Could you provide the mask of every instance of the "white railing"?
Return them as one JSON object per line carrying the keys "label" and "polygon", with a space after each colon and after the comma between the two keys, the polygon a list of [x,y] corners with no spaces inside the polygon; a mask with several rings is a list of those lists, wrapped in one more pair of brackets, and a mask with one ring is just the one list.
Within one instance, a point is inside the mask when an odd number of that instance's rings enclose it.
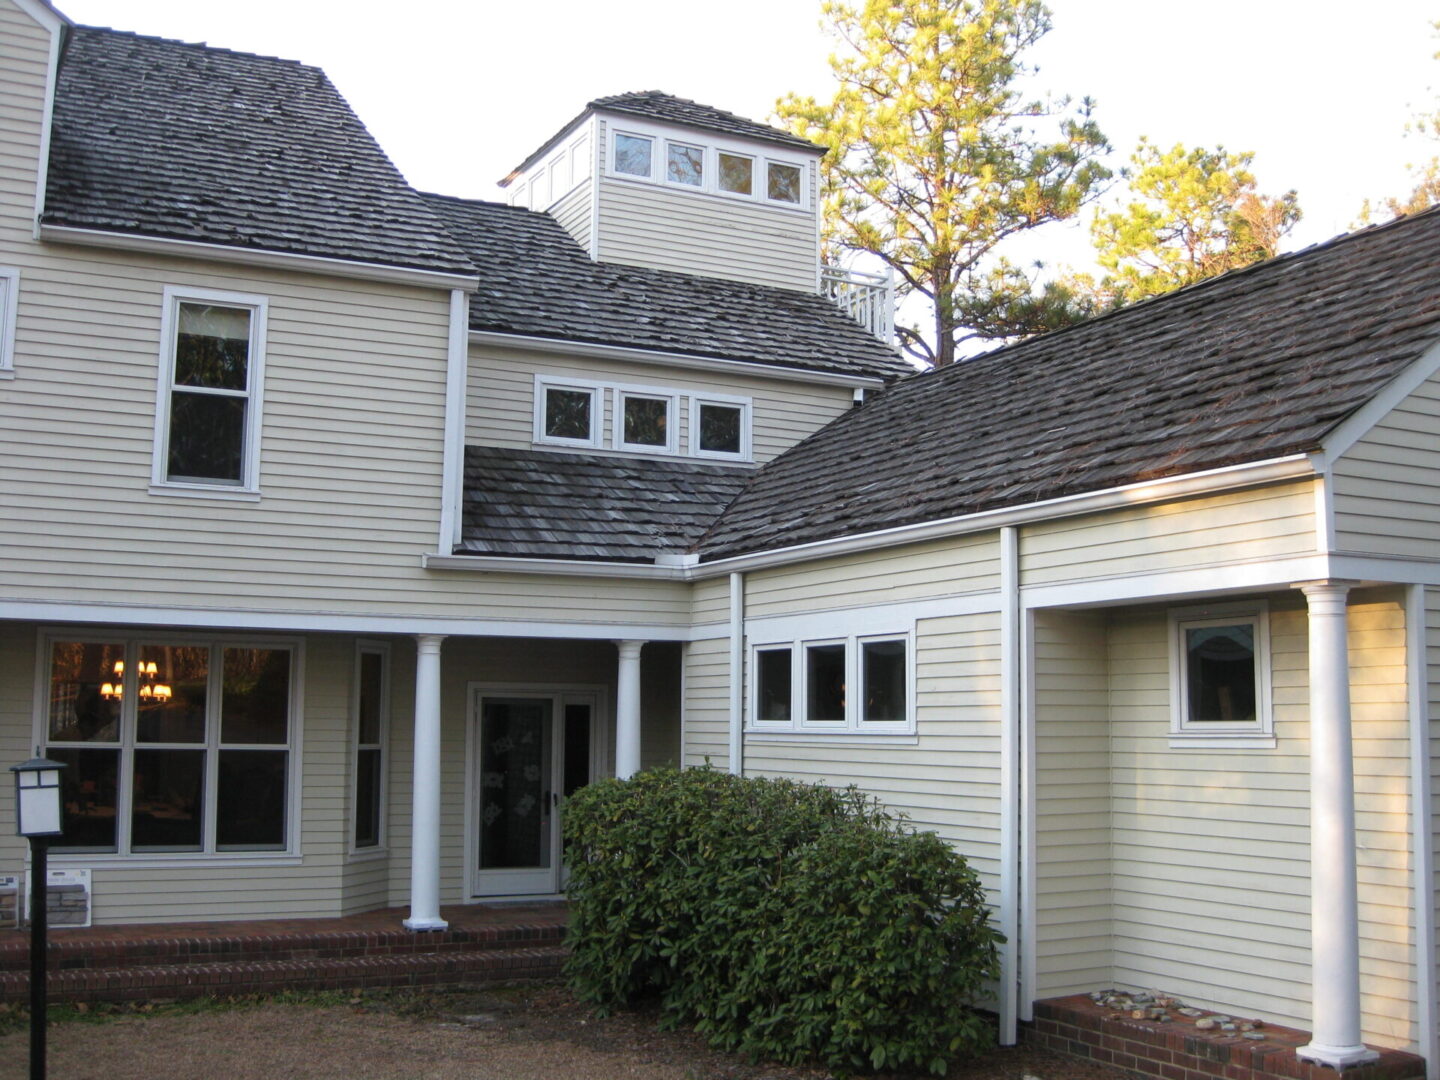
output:
{"label": "white railing", "polygon": [[892,345],[894,334],[894,293],[893,278],[890,272],[874,273],[822,266],[820,270],[821,294],[830,298],[849,316],[883,342]]}

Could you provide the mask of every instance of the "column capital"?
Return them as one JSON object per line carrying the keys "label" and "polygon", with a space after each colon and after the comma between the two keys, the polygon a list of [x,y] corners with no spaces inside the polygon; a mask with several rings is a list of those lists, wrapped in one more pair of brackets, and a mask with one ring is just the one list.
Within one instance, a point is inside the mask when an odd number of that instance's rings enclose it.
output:
{"label": "column capital", "polygon": [[621,659],[634,659],[639,657],[642,647],[647,643],[642,640],[617,640],[616,643]]}
{"label": "column capital", "polygon": [[1301,591],[1309,598],[1343,598],[1359,583],[1353,580],[1335,579],[1326,579],[1313,581],[1296,583],[1291,586]]}
{"label": "column capital", "polygon": [[423,653],[438,653],[447,635],[427,634],[417,634],[415,638],[419,650]]}

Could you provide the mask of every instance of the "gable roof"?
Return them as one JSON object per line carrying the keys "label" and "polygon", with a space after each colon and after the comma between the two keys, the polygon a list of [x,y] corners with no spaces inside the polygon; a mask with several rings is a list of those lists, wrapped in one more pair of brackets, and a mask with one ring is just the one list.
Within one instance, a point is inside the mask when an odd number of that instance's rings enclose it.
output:
{"label": "gable roof", "polygon": [[698,545],[705,560],[920,523],[1316,450],[1327,433],[1424,352],[1440,335],[1440,209],[1376,227],[1208,281],[1063,330],[894,384],[764,467]]}
{"label": "gable roof", "polygon": [[622,93],[594,99],[580,112],[530,154],[498,183],[503,188],[519,174],[545,155],[579,125],[585,118],[598,111],[636,116],[648,120],[674,124],[777,145],[820,155],[827,149],[784,130],[760,123],[727,111],[655,90]]}
{"label": "gable roof", "polygon": [[92,27],[72,27],[60,64],[56,90],[44,224],[470,275],[474,266],[382,151],[320,69],[290,61]]}
{"label": "gable roof", "polygon": [[744,484],[751,470],[733,466],[470,446],[466,448],[462,536],[456,554],[653,562],[658,555],[684,553]]}
{"label": "gable roof", "polygon": [[821,295],[593,260],[549,214],[488,202],[426,194],[426,199],[485,273],[471,305],[471,329],[751,362],[821,372],[891,379],[915,370]]}

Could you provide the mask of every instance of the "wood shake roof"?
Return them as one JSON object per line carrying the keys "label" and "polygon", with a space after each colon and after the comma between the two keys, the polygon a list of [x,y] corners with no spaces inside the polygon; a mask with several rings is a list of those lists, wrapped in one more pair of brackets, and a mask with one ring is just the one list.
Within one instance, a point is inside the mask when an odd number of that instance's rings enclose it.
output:
{"label": "wood shake roof", "polygon": [[706,560],[952,517],[1315,450],[1329,431],[1423,353],[1440,335],[1440,211],[1432,211],[1330,241],[1069,328],[896,383],[762,468],[697,545]]}

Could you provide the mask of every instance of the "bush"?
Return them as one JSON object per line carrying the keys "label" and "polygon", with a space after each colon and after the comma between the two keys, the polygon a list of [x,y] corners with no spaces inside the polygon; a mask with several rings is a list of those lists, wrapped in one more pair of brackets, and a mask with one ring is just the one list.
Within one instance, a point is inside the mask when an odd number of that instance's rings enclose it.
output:
{"label": "bush", "polygon": [[602,780],[574,794],[565,815],[571,913],[567,974],[577,995],[604,1010],[657,994],[667,1021],[691,1021],[715,1046],[790,1063],[817,1060],[833,1070],[919,1068],[942,1074],[951,1061],[987,1046],[991,1028],[967,1005],[997,973],[996,942],[978,880],[962,858],[933,834],[912,831],[863,793],[770,779],[743,779],[709,769],[645,771],[626,781]]}

